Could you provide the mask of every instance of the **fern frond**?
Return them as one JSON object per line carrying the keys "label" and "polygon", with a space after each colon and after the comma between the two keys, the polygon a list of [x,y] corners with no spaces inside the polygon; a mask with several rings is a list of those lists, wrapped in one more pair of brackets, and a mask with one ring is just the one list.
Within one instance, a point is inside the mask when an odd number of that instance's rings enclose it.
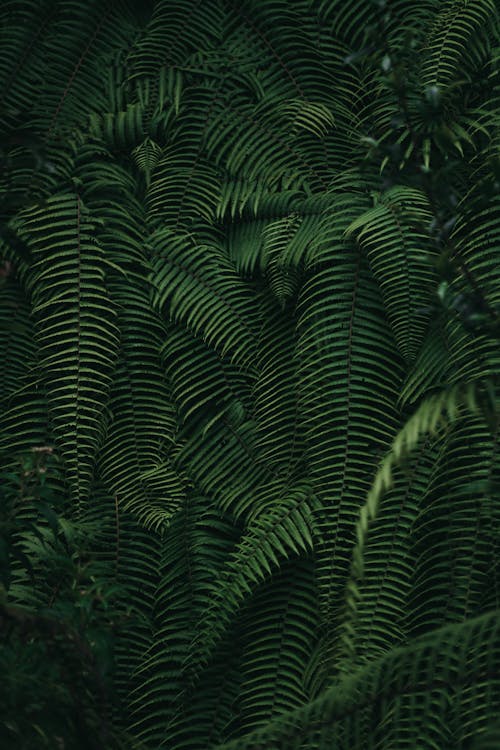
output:
{"label": "fern frond", "polygon": [[152,77],[165,65],[182,65],[192,51],[207,46],[219,38],[222,21],[221,9],[214,3],[203,3],[199,0],[181,0],[173,5],[166,0],[154,4],[154,10],[140,38],[129,55],[129,63],[134,77]]}
{"label": "fern frond", "polygon": [[194,333],[200,336],[222,356],[229,355],[233,362],[246,366],[252,361],[255,344],[250,299],[250,291],[237,275],[220,248],[214,245],[198,244],[194,238],[188,235],[176,235],[166,229],[160,229],[150,238],[154,254],[152,279],[155,289],[155,305],[172,320],[182,323]]}
{"label": "fern frond", "polygon": [[295,488],[286,497],[281,498],[277,507],[261,514],[250,526],[239,542],[212,588],[211,603],[201,623],[195,638],[192,660],[194,674],[203,665],[246,595],[250,593],[255,586],[271,575],[273,569],[277,569],[281,561],[310,552],[313,546],[314,524],[313,514],[316,504],[308,486]]}
{"label": "fern frond", "polygon": [[[414,450],[423,437],[434,437],[444,428],[454,423],[466,413],[481,414],[481,397],[485,384],[473,382],[465,386],[458,385],[427,398],[407,422],[394,440],[390,450],[379,466],[372,485],[367,495],[365,503],[361,509],[356,529],[357,543],[353,551],[351,578],[348,584],[348,608],[355,611],[358,594],[357,578],[363,578],[364,564],[364,550],[369,533],[370,524],[379,512],[381,497],[392,487],[394,480],[394,469],[410,452]],[[486,409],[494,408],[494,403],[486,405]]]}
{"label": "fern frond", "polygon": [[6,262],[4,266],[6,276],[0,286],[0,350],[3,355],[0,365],[0,400],[4,408],[8,403],[9,397],[22,387],[29,372],[29,368],[34,364],[36,356],[36,349],[34,339],[34,329],[30,314],[30,309],[28,301],[18,281],[14,276],[15,271],[13,265]]}
{"label": "fern frond", "polygon": [[434,21],[427,41],[421,74],[423,87],[447,87],[455,77],[457,72],[461,69],[461,74],[484,57],[485,41],[485,32],[496,19],[496,7],[493,0],[475,0],[468,2],[461,0],[450,0],[445,3]]}
{"label": "fern frond", "polygon": [[306,704],[307,700],[303,682],[303,674],[312,644],[316,617],[316,595],[312,566],[309,560],[292,560],[269,582],[258,589],[242,616],[243,644],[240,667],[241,683],[239,691],[240,718],[232,734],[241,736],[265,725],[275,717]]}
{"label": "fern frond", "polygon": [[346,236],[355,235],[367,253],[375,276],[380,285],[390,321],[403,356],[409,361],[414,358],[421,343],[428,321],[428,311],[437,281],[433,265],[435,253],[429,240],[428,229],[431,219],[430,206],[425,196],[414,189],[395,187],[383,194],[376,206],[355,220],[347,229]]}
{"label": "fern frond", "polygon": [[289,266],[284,259],[285,253],[300,225],[300,219],[296,214],[268,224],[263,231],[263,252],[265,259],[267,274],[271,290],[283,310],[288,301],[295,296],[300,280],[300,273],[298,268]]}
{"label": "fern frond", "polygon": [[[244,750],[399,750],[492,747],[498,729],[500,568],[498,373],[500,364],[499,187],[500,24],[495,0],[295,0],[146,0],[7,0],[0,6],[0,194],[0,450],[7,484],[21,495],[13,522],[36,567],[34,584],[18,560],[7,595],[36,608],[63,604],[59,594],[40,574],[51,547],[51,508],[38,535],[30,531],[36,509],[21,501],[24,480],[18,453],[52,449],[56,465],[43,490],[54,489],[65,515],[57,528],[61,549],[83,528],[88,542],[77,559],[64,557],[75,576],[67,615],[82,624],[81,570],[96,564],[95,591],[109,589],[114,602],[96,597],[91,618],[104,619],[111,647],[109,741],[88,733],[102,747],[150,750]],[[5,562],[10,520],[0,507],[0,564]],[[89,646],[101,668],[101,644],[90,627]],[[11,714],[0,720],[0,733],[14,731]],[[74,746],[58,729],[54,745]],[[85,724],[83,708],[68,718]],[[31,697],[22,697],[33,725]],[[128,738],[114,745],[114,728]]]}
{"label": "fern frond", "polygon": [[[150,183],[147,200],[149,220],[154,227],[161,223],[172,226],[176,230],[190,228],[193,222],[202,219],[211,224],[215,217],[215,210],[220,194],[220,186],[217,171],[196,153],[194,154],[185,148],[169,149],[166,155],[159,159]],[[178,195],[183,195],[181,200],[176,199]]]}
{"label": "fern frond", "polygon": [[317,271],[303,288],[299,302],[299,338],[297,346],[299,385],[299,400],[307,445],[306,454],[314,489],[323,506],[319,519],[321,543],[317,548],[317,570],[319,590],[325,623],[332,627],[343,586],[343,579],[348,570],[357,514],[371,485],[371,472],[376,465],[377,453],[388,449],[396,429],[396,415],[394,404],[399,383],[397,359],[377,295],[377,289],[364,260],[353,251],[329,267]]}
{"label": "fern frond", "polygon": [[[365,663],[388,653],[394,646],[406,643],[415,632],[405,613],[410,610],[415,581],[416,554],[414,546],[415,528],[422,513],[422,505],[437,473],[436,464],[444,451],[431,440],[423,440],[403,465],[394,468],[392,489],[386,492],[377,516],[371,521],[368,534],[362,547],[358,544],[354,549],[354,556],[359,554],[363,561],[363,575],[347,582],[347,601],[338,642],[332,644],[332,668],[347,673],[360,663]],[[353,561],[351,571],[357,566]]]}
{"label": "fern frond", "polygon": [[[100,474],[110,494],[117,497],[121,507],[131,512],[144,527],[163,531],[171,516],[181,504],[184,497],[183,481],[174,468],[173,459],[175,452],[174,434],[176,429],[174,413],[162,376],[159,353],[163,331],[161,326],[151,313],[148,296],[120,279],[112,279],[110,285],[114,300],[121,307],[117,317],[121,335],[121,347],[108,406],[110,414],[105,443],[100,452],[98,461]],[[141,332],[145,326],[149,329],[147,339]],[[150,379],[153,374],[156,386],[152,386]]]}
{"label": "fern frond", "polygon": [[235,527],[213,510],[209,498],[189,496],[173,517],[164,540],[154,607],[155,636],[136,674],[136,686],[131,694],[132,723],[138,736],[149,744],[162,743],[165,738],[167,727],[175,720],[179,721],[182,704],[178,701],[184,690],[183,668],[198,621],[209,604],[209,592],[237,537]]}
{"label": "fern frond", "polygon": [[44,207],[25,210],[19,220],[19,228],[31,249],[33,258],[29,287],[33,302],[41,372],[46,386],[49,410],[58,449],[65,463],[68,481],[74,500],[81,501],[88,494],[96,454],[103,438],[103,418],[118,350],[118,332],[116,326],[116,311],[106,287],[106,262],[102,250],[92,239],[94,225],[79,195],[66,193],[49,198]]}
{"label": "fern frond", "polygon": [[[348,676],[302,708],[278,717],[266,725],[242,737],[219,745],[217,750],[248,750],[253,747],[269,750],[297,750],[305,745],[315,748],[329,746],[355,750],[370,750],[379,746],[412,748],[415,740],[414,731],[418,732],[420,742],[424,747],[445,746],[451,742],[468,742],[491,730],[491,717],[477,711],[478,706],[485,704],[497,708],[500,698],[497,674],[499,643],[498,615],[494,612],[462,623],[442,628],[408,646],[396,649],[387,656]],[[450,704],[452,700],[455,719],[450,727]]]}
{"label": "fern frond", "polygon": [[162,154],[162,149],[157,143],[148,137],[146,137],[142,143],[133,150],[133,156],[140,171],[144,176],[147,186],[149,187],[152,172],[156,166]]}

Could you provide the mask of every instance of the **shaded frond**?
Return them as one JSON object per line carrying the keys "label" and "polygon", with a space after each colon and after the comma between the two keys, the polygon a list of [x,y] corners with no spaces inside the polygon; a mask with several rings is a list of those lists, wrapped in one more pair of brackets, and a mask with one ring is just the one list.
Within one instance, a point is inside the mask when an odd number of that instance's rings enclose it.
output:
{"label": "shaded frond", "polygon": [[[358,542],[353,554],[354,575],[363,576],[363,550],[371,521],[376,517],[382,494],[392,487],[394,467],[415,448],[423,437],[433,437],[441,430],[462,417],[464,413],[481,414],[481,396],[484,400],[484,383],[472,383],[465,387],[458,385],[427,398],[405,424],[394,440],[390,450],[379,466],[365,503],[361,509],[357,529]],[[489,410],[496,405],[489,400],[494,396],[489,388],[486,392],[486,405],[482,407]]]}
{"label": "shaded frond", "polygon": [[433,23],[426,43],[421,74],[423,87],[448,87],[459,71],[462,76],[473,65],[477,65],[484,61],[488,27],[496,20],[496,7],[493,0],[448,0],[443,6]]}
{"label": "shaded frond", "polygon": [[403,356],[409,360],[414,358],[421,343],[428,321],[428,311],[436,283],[433,262],[434,251],[429,240],[428,229],[431,219],[430,206],[425,196],[417,191],[406,188],[395,187],[381,196],[377,205],[355,220],[347,229],[346,236],[354,235],[366,250],[375,276],[380,285],[390,321]]}
{"label": "shaded frond", "polygon": [[194,663],[194,672],[202,666],[227,626],[231,617],[254,587],[271,576],[273,570],[278,568],[281,562],[295,555],[306,555],[312,550],[313,544],[314,524],[313,513],[316,503],[308,486],[295,488],[287,496],[280,499],[276,507],[259,515],[244,534],[214,584],[210,596],[211,602],[203,618],[195,638]]}
{"label": "shaded frond", "polygon": [[75,500],[82,500],[88,492],[96,454],[103,437],[103,413],[107,401],[118,350],[118,331],[116,327],[116,310],[106,287],[106,262],[102,250],[92,237],[95,227],[79,194],[60,194],[47,200],[46,205],[25,211],[19,221],[19,227],[32,252],[33,262],[29,280],[29,289],[33,301],[39,357],[39,364],[46,387],[49,411],[58,448],[65,462],[68,482]]}
{"label": "shaded frond", "polygon": [[[171,516],[180,505],[184,497],[183,481],[174,468],[175,445],[174,438],[176,429],[174,413],[162,375],[159,353],[163,331],[159,321],[152,315],[147,294],[118,278],[109,281],[115,302],[119,304],[118,321],[121,333],[121,346],[108,405],[109,417],[105,444],[100,452],[98,462],[100,474],[110,494],[117,497],[120,506],[130,511],[145,528],[164,529]],[[148,331],[147,339],[143,333],[145,327]],[[150,383],[153,375],[155,386]]]}
{"label": "shaded frond", "polygon": [[306,453],[314,488],[322,504],[322,511],[319,516],[321,539],[317,552],[317,569],[319,592],[323,607],[323,616],[330,625],[343,588],[343,579],[349,567],[357,515],[371,484],[371,473],[376,465],[379,452],[388,449],[396,428],[396,415],[394,404],[400,377],[393,342],[384,319],[376,288],[365,261],[352,249],[329,267],[317,271],[303,287],[299,300],[298,313],[299,336],[296,353],[298,359],[299,399],[307,446]]}
{"label": "shaded frond", "polygon": [[[269,750],[293,750],[304,747],[319,748],[333,745],[344,750],[358,750],[380,747],[380,743],[389,748],[413,748],[416,730],[422,747],[444,746],[453,741],[470,741],[491,729],[491,724],[477,708],[481,705],[499,706],[500,692],[497,675],[499,640],[498,618],[495,612],[465,622],[439,629],[432,635],[416,640],[409,646],[397,649],[387,656],[350,675],[304,707],[284,715],[243,737],[219,745],[217,750],[248,750],[258,748]],[[450,715],[450,701],[455,711]]]}

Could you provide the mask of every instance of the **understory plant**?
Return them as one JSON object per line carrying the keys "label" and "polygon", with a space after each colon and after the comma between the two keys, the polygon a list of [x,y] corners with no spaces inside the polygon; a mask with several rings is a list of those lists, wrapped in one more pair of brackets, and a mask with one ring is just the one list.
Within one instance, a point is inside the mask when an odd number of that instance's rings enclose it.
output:
{"label": "understory plant", "polygon": [[128,750],[432,750],[494,750],[500,742],[500,469],[498,401],[500,349],[500,9],[496,0],[90,0],[8,0],[0,6],[0,403],[1,506],[0,735],[5,748],[121,748]]}

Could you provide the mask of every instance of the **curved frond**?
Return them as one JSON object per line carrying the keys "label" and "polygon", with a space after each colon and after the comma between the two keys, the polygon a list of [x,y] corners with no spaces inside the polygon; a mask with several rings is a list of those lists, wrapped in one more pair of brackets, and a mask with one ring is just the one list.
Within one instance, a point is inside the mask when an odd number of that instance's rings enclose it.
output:
{"label": "curved frond", "polygon": [[5,275],[0,286],[0,349],[3,355],[0,361],[0,399],[4,408],[8,401],[9,397],[24,385],[24,381],[29,372],[30,365],[34,365],[36,356],[36,349],[34,341],[34,329],[30,314],[30,309],[28,301],[15,275],[13,264],[5,260],[3,267]]}
{"label": "curved frond", "polygon": [[313,513],[316,504],[309,487],[298,487],[285,497],[280,499],[278,507],[259,515],[242,536],[238,544],[212,587],[210,598],[211,602],[196,634],[194,644],[194,673],[203,665],[229,622],[231,617],[255,586],[271,576],[273,569],[277,569],[281,562],[293,556],[308,554],[313,549],[314,522]]}
{"label": "curved frond", "polygon": [[243,616],[243,645],[241,659],[241,684],[239,692],[239,721],[233,733],[240,736],[259,727],[263,727],[276,716],[304,705],[307,699],[303,681],[303,675],[312,643],[315,624],[317,601],[312,566],[308,560],[292,560],[266,585],[259,588]]}
{"label": "curved frond", "polygon": [[433,267],[433,249],[427,232],[432,216],[428,201],[425,196],[417,191],[404,188],[395,187],[381,196],[377,205],[356,219],[347,229],[346,236],[355,235],[362,246],[366,250],[375,276],[380,285],[389,318],[402,354],[409,361],[416,356],[428,323],[429,309],[436,283],[436,278]]}
{"label": "curved frond", "polygon": [[[412,645],[396,649],[387,656],[346,677],[304,707],[278,717],[273,721],[241,738],[217,745],[218,750],[248,750],[256,748],[297,750],[306,744],[313,748],[332,746],[363,750],[379,747],[381,742],[388,748],[410,748],[415,745],[413,731],[417,730],[422,747],[445,746],[451,742],[468,741],[491,729],[490,721],[476,711],[477,706],[486,703],[497,706],[499,701],[499,688],[496,676],[499,642],[498,618],[495,612],[465,622],[439,629],[433,635],[413,641]],[[450,700],[458,711],[450,723]]]}
{"label": "curved frond", "polygon": [[182,705],[179,700],[186,688],[183,669],[199,619],[210,602],[208,593],[234,544],[236,535],[234,527],[211,508],[209,498],[193,496],[187,499],[174,515],[164,539],[154,606],[155,635],[135,678],[136,686],[131,694],[132,723],[139,737],[149,744],[161,744],[165,738],[167,729],[172,722],[179,721]]}
{"label": "curved frond", "polygon": [[[121,334],[121,346],[108,406],[109,418],[105,441],[98,460],[100,474],[110,493],[118,498],[120,505],[134,514],[141,524],[148,528],[163,529],[184,498],[184,484],[174,467],[175,446],[174,437],[176,429],[174,414],[160,368],[159,350],[161,345],[162,328],[152,314],[145,294],[120,280],[114,279],[109,283],[114,299],[120,307],[118,318]],[[147,339],[143,334],[144,326],[149,331]],[[152,375],[156,386],[151,384]]]}
{"label": "curved frond", "polygon": [[254,355],[255,337],[250,290],[237,275],[234,269],[219,247],[215,245],[199,244],[189,235],[176,235],[165,229],[160,229],[150,240],[154,252],[152,281],[155,288],[155,305],[173,321],[182,323],[205,341],[223,356],[227,354],[235,363],[248,366]]}
{"label": "curved frond", "polygon": [[462,76],[472,64],[476,65],[484,60],[485,36],[490,25],[495,22],[496,8],[494,0],[473,0],[469,3],[462,0],[449,0],[444,3],[431,28],[425,50],[421,74],[423,87],[447,87],[455,78],[458,71]]}
{"label": "curved frond", "polygon": [[395,399],[399,382],[397,362],[392,340],[388,333],[377,291],[365,261],[354,249],[343,255],[343,260],[316,272],[304,286],[299,301],[299,338],[297,348],[300,400],[307,447],[307,457],[314,488],[323,506],[319,519],[322,540],[317,552],[317,576],[325,621],[331,625],[342,593],[344,577],[348,570],[357,514],[369,488],[378,453],[389,446],[396,427]]}
{"label": "curved frond", "polygon": [[[472,383],[465,387],[457,386],[427,398],[418,408],[395,438],[389,452],[379,466],[365,503],[361,509],[357,527],[357,544],[353,552],[352,578],[362,577],[364,568],[363,553],[371,522],[377,515],[383,493],[392,487],[394,467],[415,448],[423,437],[433,437],[442,429],[455,422],[468,412],[474,414],[481,413],[481,395],[484,399],[484,383]],[[354,608],[357,591],[355,580],[351,580],[349,606]],[[492,409],[489,400],[495,394],[490,394],[487,389],[485,410]],[[447,484],[451,493],[451,480],[448,478]]]}

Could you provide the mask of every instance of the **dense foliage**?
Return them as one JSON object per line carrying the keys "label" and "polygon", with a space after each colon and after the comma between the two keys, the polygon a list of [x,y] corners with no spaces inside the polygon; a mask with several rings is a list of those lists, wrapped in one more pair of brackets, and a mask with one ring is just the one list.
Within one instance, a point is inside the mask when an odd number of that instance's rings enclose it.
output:
{"label": "dense foliage", "polygon": [[492,749],[500,742],[500,476],[498,401],[500,310],[500,9],[496,0],[392,0],[5,0],[1,5],[0,110],[0,444],[1,458],[0,741],[6,749],[60,748],[317,750]]}

